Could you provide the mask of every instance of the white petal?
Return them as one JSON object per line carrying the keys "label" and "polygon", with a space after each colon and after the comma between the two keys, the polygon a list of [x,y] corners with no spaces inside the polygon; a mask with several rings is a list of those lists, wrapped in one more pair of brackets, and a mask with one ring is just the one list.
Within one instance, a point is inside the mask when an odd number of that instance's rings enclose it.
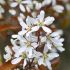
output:
{"label": "white petal", "polygon": [[49,51],[47,50],[49,50],[47,46],[45,44],[43,52],[45,53]]}
{"label": "white petal", "polygon": [[11,7],[15,7],[19,4],[16,2],[14,2],[10,4]]}
{"label": "white petal", "polygon": [[45,26],[42,26],[43,30],[46,32],[48,33],[46,34],[49,34],[53,31],[51,29]]}
{"label": "white petal", "polygon": [[27,37],[34,31],[30,31],[26,33],[26,37]]}
{"label": "white petal", "polygon": [[27,48],[26,52],[27,50],[27,56],[28,58],[32,58],[32,52],[33,48],[32,47],[28,47],[30,48]]}
{"label": "white petal", "polygon": [[11,60],[12,56],[9,54],[4,54],[3,56],[6,61],[7,63],[7,61]]}
{"label": "white petal", "polygon": [[30,8],[27,6],[26,7],[27,12],[31,12]]}
{"label": "white petal", "polygon": [[24,66],[25,67],[27,63],[26,59],[24,59],[23,68],[24,70]]}
{"label": "white petal", "polygon": [[38,16],[37,16],[40,21],[43,21],[45,14],[44,10],[43,12],[42,10]]}
{"label": "white petal", "polygon": [[45,0],[42,2],[42,6],[49,5],[50,4],[52,0]]}
{"label": "white petal", "polygon": [[40,30],[39,29],[39,26],[35,26],[31,28],[33,32],[36,31]]}
{"label": "white petal", "polygon": [[40,45],[36,43],[31,43],[31,46],[33,46],[33,48],[36,48]]}
{"label": "white petal", "polygon": [[61,37],[60,42],[63,42],[64,40],[64,38],[62,38]]}
{"label": "white petal", "polygon": [[29,26],[30,26],[34,23],[30,23],[32,22],[32,18],[29,16],[27,16],[26,20],[26,24]]}
{"label": "white petal", "polygon": [[19,16],[23,18],[21,19],[25,19],[25,15],[22,13],[21,12]]}
{"label": "white petal", "polygon": [[26,34],[27,31],[25,30],[18,32],[18,35],[22,35],[21,36],[25,34]]}
{"label": "white petal", "polygon": [[38,61],[39,66],[40,65],[44,64],[43,61],[43,59],[41,57]]}
{"label": "white petal", "polygon": [[29,16],[27,16],[26,20],[26,24],[29,26],[33,25],[36,21],[35,19]]}
{"label": "white petal", "polygon": [[59,36],[59,34],[56,30],[56,32],[54,32],[49,36],[56,37],[54,36]]}
{"label": "white petal", "polygon": [[12,38],[17,38],[17,36],[19,35],[16,34],[12,35]]}
{"label": "white petal", "polygon": [[9,12],[11,15],[16,15],[16,11],[14,9],[10,9]]}
{"label": "white petal", "polygon": [[5,49],[6,53],[8,53],[12,55],[12,51],[10,47],[8,46],[6,46]]}
{"label": "white petal", "polygon": [[47,41],[46,45],[44,46],[48,46],[47,47],[50,51],[52,48],[52,43],[51,45],[50,41]]}
{"label": "white petal", "polygon": [[57,57],[59,57],[59,54],[57,53],[52,53],[54,52],[48,54],[48,60],[52,60]]}
{"label": "white petal", "polygon": [[42,7],[42,4],[38,2],[35,4],[35,9],[38,10]]}
{"label": "white petal", "polygon": [[14,52],[18,52],[19,48],[18,46],[14,46],[13,48],[12,46],[12,49]]}
{"label": "white petal", "polygon": [[59,46],[63,46],[62,41],[61,43],[60,39],[56,38],[52,38],[51,40],[56,47]]}
{"label": "white petal", "polygon": [[33,55],[32,56],[36,58],[40,58],[40,56],[44,55],[42,53],[35,50],[33,50]]}
{"label": "white petal", "polygon": [[48,25],[47,26],[51,24],[52,24],[55,19],[54,17],[47,16],[49,17],[45,18],[44,24]]}
{"label": "white petal", "polygon": [[60,5],[56,5],[52,7],[54,8],[53,9],[58,13],[62,13],[64,9],[64,7]]}
{"label": "white petal", "polygon": [[51,62],[47,60],[46,63],[47,68],[50,70],[52,70]]}
{"label": "white petal", "polygon": [[25,0],[27,1],[22,1],[23,4],[31,4],[32,1],[30,0]]}
{"label": "white petal", "polygon": [[61,52],[65,51],[66,50],[62,47],[58,46],[57,48],[56,46],[57,50],[59,50]]}
{"label": "white petal", "polygon": [[16,64],[20,62],[22,59],[22,57],[19,57],[14,59],[10,62],[13,64]]}
{"label": "white petal", "polygon": [[42,43],[46,42],[46,36],[42,37],[40,35],[40,39]]}
{"label": "white petal", "polygon": [[21,3],[19,6],[21,11],[24,12],[26,11],[23,5]]}
{"label": "white petal", "polygon": [[27,28],[28,27],[24,21],[23,21],[22,17],[18,17],[18,20],[19,22],[22,27],[23,28]]}
{"label": "white petal", "polygon": [[26,51],[26,46],[24,46],[20,48],[18,52],[19,53],[21,54],[19,55],[23,54],[21,53]]}

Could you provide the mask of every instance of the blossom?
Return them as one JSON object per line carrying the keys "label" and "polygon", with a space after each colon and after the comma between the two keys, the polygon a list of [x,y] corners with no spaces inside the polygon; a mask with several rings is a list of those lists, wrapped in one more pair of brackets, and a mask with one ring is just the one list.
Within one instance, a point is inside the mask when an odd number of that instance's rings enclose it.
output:
{"label": "blossom", "polygon": [[48,36],[46,38],[46,43],[44,49],[44,51],[48,51],[46,49],[52,50],[53,46],[54,47],[61,52],[65,50],[62,46],[63,46],[62,42],[64,41],[64,38],[60,38],[61,31],[57,30],[57,31],[52,33]]}
{"label": "blossom", "polygon": [[48,69],[51,70],[52,70],[51,64],[51,60],[52,60],[60,55],[57,53],[48,53],[50,54],[44,53],[43,56],[38,59],[38,64],[40,65],[44,64],[42,65],[47,66]]}
{"label": "blossom", "polygon": [[[53,23],[54,20],[55,20],[54,17],[50,17],[49,15],[48,17],[44,18],[45,15],[45,12],[43,11],[40,12],[40,14],[37,17],[36,19],[34,19],[34,24],[36,26],[32,27],[32,31],[38,31],[40,27],[46,32],[47,32],[48,35],[50,33],[53,31],[49,28],[47,26]],[[44,20],[45,19],[45,20]]]}
{"label": "blossom", "polygon": [[[19,7],[22,12],[26,12],[26,10],[29,12],[32,10],[30,10],[31,8],[30,5],[32,5],[32,0],[24,0],[24,1],[23,0],[16,0],[9,5],[14,8],[14,7],[17,7],[19,5]],[[24,6],[25,5],[25,6]],[[26,8],[26,9],[25,9]]]}
{"label": "blossom", "polygon": [[[34,58],[32,57],[33,51],[34,49],[38,47],[38,44],[36,43],[37,41],[36,40],[36,36],[34,40],[34,35],[31,39],[31,37],[25,37],[27,38],[22,37],[24,38],[18,37],[16,38],[18,39],[20,43],[20,47],[16,46],[16,45],[15,40],[11,41],[14,46],[12,47],[13,51],[15,52],[14,57],[15,57],[11,62],[12,64],[16,64],[19,63],[23,58],[24,60],[23,66],[24,68],[27,63],[27,59],[30,58]],[[31,42],[32,42],[32,43],[31,44]],[[15,44],[15,45],[14,45],[14,44]]]}
{"label": "blossom", "polygon": [[10,60],[12,57],[12,52],[10,48],[8,47],[10,46],[6,46],[5,49],[6,54],[3,55],[5,60],[6,60],[6,62]]}

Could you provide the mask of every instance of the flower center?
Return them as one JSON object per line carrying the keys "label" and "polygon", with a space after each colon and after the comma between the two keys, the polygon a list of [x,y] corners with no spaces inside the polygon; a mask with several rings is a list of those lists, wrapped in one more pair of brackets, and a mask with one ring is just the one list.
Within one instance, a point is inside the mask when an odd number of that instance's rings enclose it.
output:
{"label": "flower center", "polygon": [[24,59],[27,57],[25,52],[24,54],[23,52],[22,57]]}
{"label": "flower center", "polygon": [[44,24],[43,22],[40,22],[36,24],[41,27],[45,25]]}

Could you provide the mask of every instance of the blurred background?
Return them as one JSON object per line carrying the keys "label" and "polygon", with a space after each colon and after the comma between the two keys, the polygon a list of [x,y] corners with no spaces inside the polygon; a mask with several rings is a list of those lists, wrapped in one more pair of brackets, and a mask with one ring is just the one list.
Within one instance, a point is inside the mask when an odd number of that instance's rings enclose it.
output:
{"label": "blurred background", "polygon": [[[54,24],[57,28],[58,29],[62,29],[63,31],[63,36],[65,40],[64,42],[64,46],[63,46],[66,50],[62,53],[60,55],[60,62],[58,66],[58,69],[56,70],[70,70],[70,0],[56,0],[57,2],[57,4],[59,4],[63,6],[64,6],[64,10],[63,13],[56,13],[56,12],[52,10],[51,5],[50,5],[43,7],[39,10],[36,10],[36,11],[38,14],[40,10],[44,10],[45,10],[46,14],[46,16],[50,15],[48,16],[54,16],[56,20],[55,20]],[[16,10],[17,8],[17,13],[14,17],[10,12],[9,14],[8,10],[11,9],[8,3],[9,3],[9,0],[8,0],[4,3],[6,4],[2,3],[0,3],[1,7],[4,7],[3,8],[2,10],[2,8],[0,9],[0,65],[4,63],[3,54],[5,53],[4,49],[6,45],[10,44],[11,35],[14,34],[19,33],[17,32],[21,30],[21,27],[18,22],[17,17],[19,13],[18,10],[19,10],[17,6]],[[25,14],[25,16],[30,15],[31,17],[31,13],[29,12],[28,14],[27,12],[23,14]],[[4,9],[6,11],[3,13],[1,13],[3,10]],[[40,2],[43,0],[39,0]]]}

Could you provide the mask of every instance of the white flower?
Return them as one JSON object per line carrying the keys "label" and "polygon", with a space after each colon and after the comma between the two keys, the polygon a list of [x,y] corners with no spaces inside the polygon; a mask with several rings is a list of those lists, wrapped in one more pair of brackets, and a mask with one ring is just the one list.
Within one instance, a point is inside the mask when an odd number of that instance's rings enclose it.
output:
{"label": "white flower", "polygon": [[40,65],[44,64],[42,65],[47,66],[48,69],[51,70],[52,70],[51,64],[51,60],[52,60],[60,55],[56,53],[48,53],[50,54],[44,53],[42,57],[38,59],[38,64]]}
{"label": "white flower", "polygon": [[47,34],[51,33],[53,31],[51,29],[47,27],[48,25],[52,24],[55,19],[53,18],[55,17],[50,17],[50,16],[46,18],[45,19],[44,21],[45,12],[43,11],[40,12],[40,13],[34,21],[34,25],[36,26],[32,27],[32,31],[38,31],[40,27],[46,32],[47,32]]}
{"label": "white flower", "polygon": [[12,52],[10,48],[8,47],[10,46],[6,46],[5,49],[6,54],[4,54],[4,58],[6,61],[6,62],[10,60],[11,60],[12,56]]}
{"label": "white flower", "polygon": [[60,38],[60,34],[62,34],[60,32],[62,31],[57,30],[57,31],[52,33],[48,36],[47,36],[46,40],[47,38],[46,43],[44,49],[45,53],[47,50],[46,49],[52,50],[53,46],[54,47],[61,52],[65,50],[62,46],[63,46],[62,42],[64,41],[64,38]]}
{"label": "white flower", "polygon": [[[10,4],[11,7],[17,7],[19,5],[19,7],[22,12],[26,12],[26,9],[27,9],[28,12],[32,11],[30,9],[32,8],[28,6],[32,4],[32,1],[31,0],[25,0],[23,1],[23,0],[16,0]],[[27,8],[25,9],[25,8]]]}
{"label": "white flower", "polygon": [[53,8],[57,13],[62,13],[64,11],[64,7],[60,5],[54,5]]}

